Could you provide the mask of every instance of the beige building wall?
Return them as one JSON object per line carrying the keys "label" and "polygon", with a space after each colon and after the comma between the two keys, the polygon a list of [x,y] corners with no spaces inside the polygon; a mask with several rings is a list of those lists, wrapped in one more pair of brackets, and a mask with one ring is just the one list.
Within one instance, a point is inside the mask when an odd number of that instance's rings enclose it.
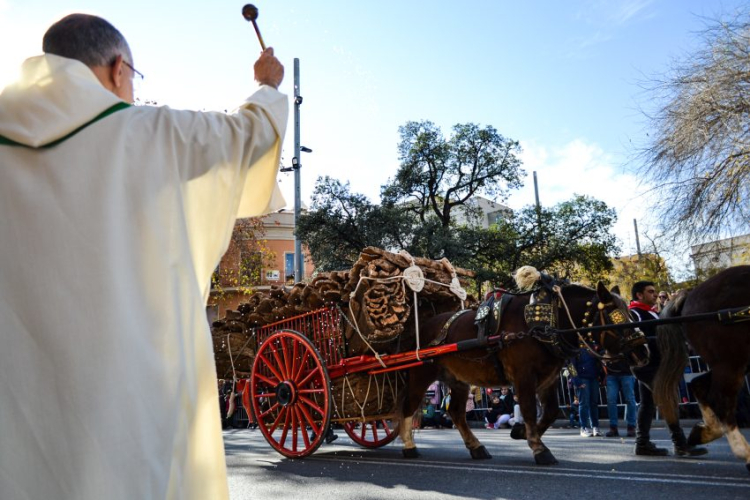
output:
{"label": "beige building wall", "polygon": [[697,274],[706,273],[712,270],[725,268],[743,264],[750,264],[750,234],[715,241],[691,247],[691,255]]}
{"label": "beige building wall", "polygon": [[[294,212],[282,212],[270,214],[262,218],[265,230],[266,247],[276,255],[273,264],[262,270],[260,289],[272,286],[292,285],[295,281],[293,275],[294,237]],[[222,286],[221,290],[213,289],[210,294],[207,309],[209,323],[226,315],[226,310],[236,310],[240,304],[248,300],[248,291],[230,286]],[[221,261],[220,267],[224,269],[237,269],[240,261],[238,250],[231,244]],[[314,270],[314,266],[304,245],[302,249],[304,260],[304,274],[302,281],[310,278]]]}

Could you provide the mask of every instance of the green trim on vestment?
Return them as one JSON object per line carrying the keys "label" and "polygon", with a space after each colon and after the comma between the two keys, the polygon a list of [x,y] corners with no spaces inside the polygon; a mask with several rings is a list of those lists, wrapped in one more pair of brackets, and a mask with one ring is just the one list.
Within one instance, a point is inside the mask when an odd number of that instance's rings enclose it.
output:
{"label": "green trim on vestment", "polygon": [[33,149],[42,149],[54,147],[75,135],[82,130],[94,123],[120,110],[130,107],[132,105],[125,102],[120,102],[105,110],[94,118],[63,137],[46,144],[38,146],[31,146],[14,141],[3,136],[0,136],[0,145],[18,146]]}

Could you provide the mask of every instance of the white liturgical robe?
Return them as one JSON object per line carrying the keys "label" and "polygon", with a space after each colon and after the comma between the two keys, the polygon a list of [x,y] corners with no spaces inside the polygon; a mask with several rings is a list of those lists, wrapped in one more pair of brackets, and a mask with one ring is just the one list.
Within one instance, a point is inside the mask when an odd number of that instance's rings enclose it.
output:
{"label": "white liturgical robe", "polygon": [[262,86],[233,114],[180,111],[163,107],[131,106],[88,123],[120,100],[102,86],[88,67],[76,61],[47,54],[25,61],[20,80],[0,93],[0,196],[0,500],[77,499],[222,499],[228,496],[213,350],[204,307],[212,272],[227,248],[236,216],[259,215],[282,207],[276,179],[288,111],[287,97],[270,87]]}

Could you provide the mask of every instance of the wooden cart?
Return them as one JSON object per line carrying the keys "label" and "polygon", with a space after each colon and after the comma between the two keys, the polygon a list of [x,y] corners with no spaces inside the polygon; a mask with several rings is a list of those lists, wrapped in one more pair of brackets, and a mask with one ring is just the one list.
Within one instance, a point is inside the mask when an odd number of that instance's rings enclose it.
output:
{"label": "wooden cart", "polygon": [[397,407],[405,387],[403,370],[422,364],[426,359],[457,350],[457,345],[445,345],[408,352],[380,356],[366,355],[346,358],[346,343],[342,333],[340,309],[324,308],[264,326],[257,331],[257,349],[250,380],[248,397],[259,428],[270,445],[283,455],[292,458],[301,458],[310,455],[322,444],[329,426],[332,422],[340,423],[354,442],[369,448],[381,447],[393,441],[397,435],[392,424],[397,414]]}

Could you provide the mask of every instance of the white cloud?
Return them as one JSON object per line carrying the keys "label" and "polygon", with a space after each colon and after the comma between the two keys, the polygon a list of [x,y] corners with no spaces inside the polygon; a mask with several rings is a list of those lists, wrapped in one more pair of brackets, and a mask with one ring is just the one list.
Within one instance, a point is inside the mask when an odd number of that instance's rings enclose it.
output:
{"label": "white cloud", "polygon": [[576,139],[557,148],[547,147],[532,142],[522,143],[523,151],[520,156],[528,175],[525,186],[510,197],[508,203],[514,210],[535,203],[533,172],[536,171],[539,188],[540,203],[544,206],[552,206],[570,199],[576,194],[589,196],[603,201],[617,212],[618,219],[613,231],[620,240],[622,253],[627,254],[635,252],[635,243],[633,219],[637,219],[641,235],[646,228],[649,205],[647,198],[642,195],[644,188],[640,185],[636,176],[621,169],[612,156],[604,151],[597,145],[581,139]]}
{"label": "white cloud", "polygon": [[629,0],[631,1],[621,2],[616,4],[617,6],[615,11],[612,15],[612,20],[618,24],[624,24],[638,16],[645,17],[650,17],[654,14],[647,12],[648,7],[653,3],[653,0]]}
{"label": "white cloud", "polygon": [[574,18],[584,21],[590,24],[601,26],[623,25],[633,20],[643,18],[650,18],[654,16],[654,9],[648,9],[654,2],[654,0],[621,0],[617,2],[613,2],[610,0],[589,0],[574,14]]}

